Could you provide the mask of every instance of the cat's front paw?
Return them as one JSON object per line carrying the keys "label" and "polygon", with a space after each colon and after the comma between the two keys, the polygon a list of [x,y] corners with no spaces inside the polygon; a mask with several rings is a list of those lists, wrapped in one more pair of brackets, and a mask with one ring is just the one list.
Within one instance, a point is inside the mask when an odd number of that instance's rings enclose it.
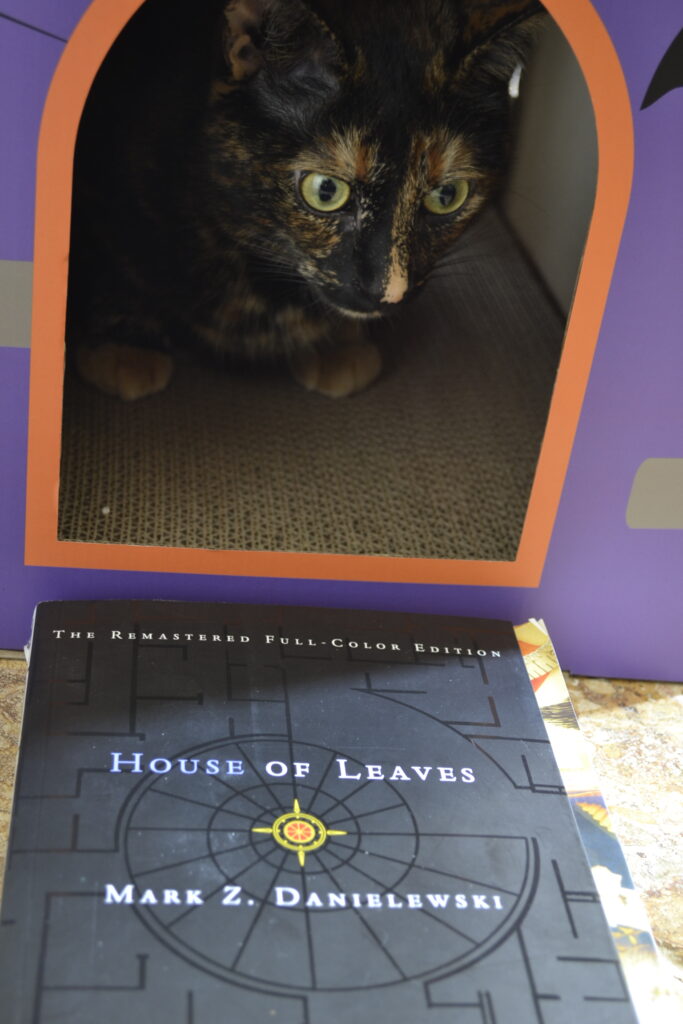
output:
{"label": "cat's front paw", "polygon": [[170,380],[173,370],[173,359],[161,351],[111,343],[106,343],[94,348],[80,348],[76,354],[76,364],[81,377],[105,393],[129,402],[152,395],[165,389]]}
{"label": "cat's front paw", "polygon": [[332,398],[346,397],[365,389],[374,381],[381,371],[382,363],[381,355],[377,346],[369,342],[357,342],[340,348],[327,351],[310,351],[296,357],[292,362],[292,373],[296,380],[309,391],[315,391]]}

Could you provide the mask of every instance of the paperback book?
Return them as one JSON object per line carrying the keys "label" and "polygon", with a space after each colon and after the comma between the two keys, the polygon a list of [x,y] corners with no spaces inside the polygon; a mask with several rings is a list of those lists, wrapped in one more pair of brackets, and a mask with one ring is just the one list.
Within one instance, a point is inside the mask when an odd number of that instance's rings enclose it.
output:
{"label": "paperback book", "polygon": [[614,943],[515,632],[506,622],[394,613],[151,602],[82,602],[39,605],[32,641],[28,690],[2,911],[0,985],[6,1024],[217,1023],[350,1024],[368,1020],[396,1024],[576,1024],[634,1024],[636,1019]]}

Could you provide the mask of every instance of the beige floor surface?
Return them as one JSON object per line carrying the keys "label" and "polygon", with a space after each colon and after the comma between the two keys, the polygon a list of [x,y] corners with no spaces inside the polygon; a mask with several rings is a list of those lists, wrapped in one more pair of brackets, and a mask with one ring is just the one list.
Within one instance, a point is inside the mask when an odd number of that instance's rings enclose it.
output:
{"label": "beige floor surface", "polygon": [[109,398],[68,374],[65,389],[59,534],[60,540],[247,551],[276,551],[509,561],[515,557],[545,427],[565,325],[504,223],[490,210],[462,240],[455,265],[437,270],[422,294],[396,317],[376,326],[387,364],[377,384],[351,398],[334,400],[304,391],[287,372],[217,372],[202,365],[180,364],[165,392],[131,404]]}

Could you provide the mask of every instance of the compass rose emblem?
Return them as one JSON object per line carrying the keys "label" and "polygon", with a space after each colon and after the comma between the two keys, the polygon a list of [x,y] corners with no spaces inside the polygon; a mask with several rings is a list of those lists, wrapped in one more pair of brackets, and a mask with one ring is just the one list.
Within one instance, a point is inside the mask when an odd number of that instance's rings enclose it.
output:
{"label": "compass rose emblem", "polygon": [[256,833],[271,834],[277,843],[285,849],[296,853],[300,866],[304,868],[306,855],[322,847],[330,836],[337,836],[348,835],[346,831],[334,829],[328,829],[320,819],[310,814],[302,812],[298,800],[294,798],[293,809],[279,816],[273,823],[272,827],[255,827],[250,830]]}

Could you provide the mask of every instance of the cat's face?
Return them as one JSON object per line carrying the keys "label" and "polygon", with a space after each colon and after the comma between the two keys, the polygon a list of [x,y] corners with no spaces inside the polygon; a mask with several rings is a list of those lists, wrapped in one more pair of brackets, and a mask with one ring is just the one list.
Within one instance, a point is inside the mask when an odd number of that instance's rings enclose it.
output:
{"label": "cat's face", "polygon": [[442,125],[404,128],[405,135],[387,144],[380,129],[336,122],[317,134],[310,144],[292,158],[290,207],[287,217],[292,244],[303,258],[302,270],[317,294],[346,314],[372,318],[390,310],[421,285],[438,260],[450,248],[483,201],[492,183],[478,166],[466,138]]}
{"label": "cat's face", "polygon": [[[237,162],[246,181],[252,216],[243,218],[236,209],[238,239],[282,268],[290,268],[307,282],[315,298],[351,317],[374,318],[392,310],[422,284],[496,187],[505,159],[508,114],[507,79],[520,54],[514,26],[495,43],[485,42],[492,32],[481,12],[496,7],[497,24],[515,23],[526,3],[464,5],[456,0],[310,0],[237,0],[228,6],[228,53],[233,81],[220,95],[212,128],[220,143],[221,160]],[[472,9],[466,25],[462,17],[464,6]]]}

